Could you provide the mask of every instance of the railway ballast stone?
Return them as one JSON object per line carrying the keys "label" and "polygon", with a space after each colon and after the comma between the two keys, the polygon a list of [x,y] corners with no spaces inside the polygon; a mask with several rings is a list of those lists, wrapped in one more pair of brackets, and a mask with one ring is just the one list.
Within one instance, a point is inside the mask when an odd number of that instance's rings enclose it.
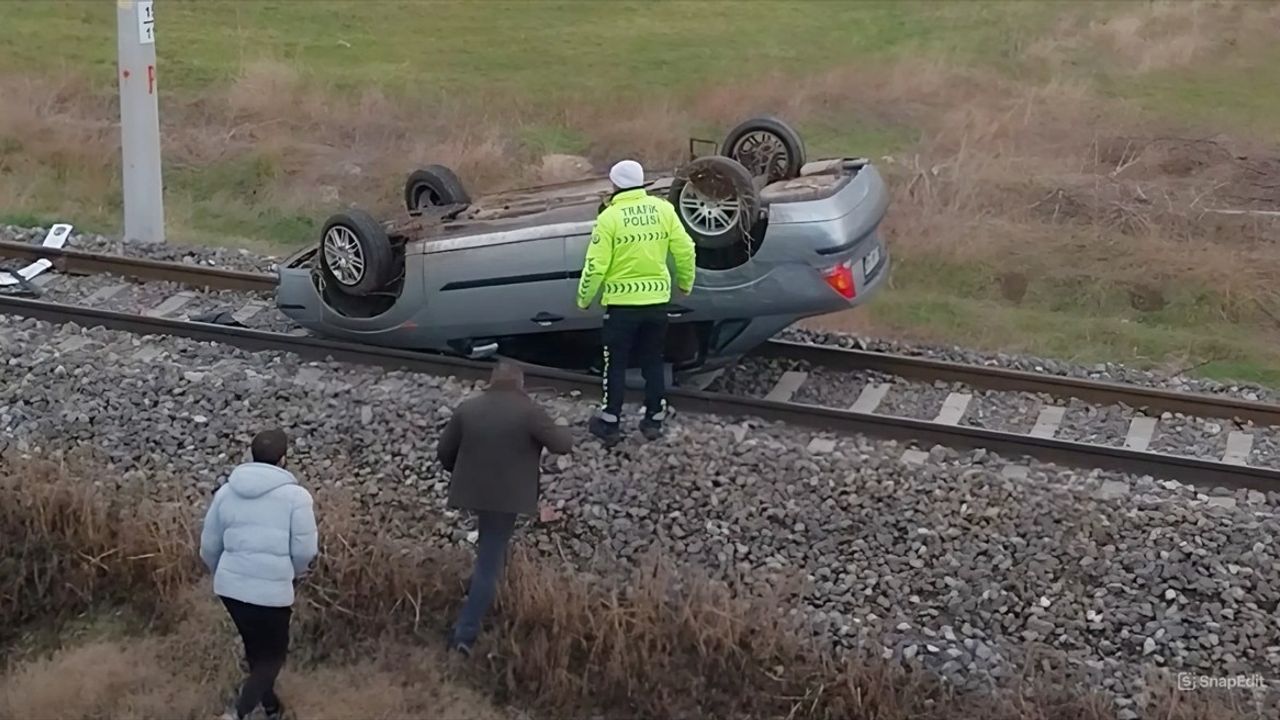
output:
{"label": "railway ballast stone", "polygon": [[[608,452],[583,431],[594,397],[547,399],[553,415],[572,426],[579,443],[574,455],[545,461],[547,498],[568,516],[556,527],[526,527],[520,543],[600,576],[657,552],[708,575],[758,591],[770,591],[821,641],[837,649],[869,651],[938,673],[961,685],[1013,680],[1028,667],[1046,678],[1112,690],[1127,708],[1142,708],[1145,672],[1155,669],[1213,675],[1280,674],[1280,636],[1274,614],[1280,595],[1277,506],[1274,501],[1225,505],[1180,483],[1061,468],[1019,459],[1025,477],[1006,477],[1007,461],[989,452],[933,448],[923,466],[903,464],[904,445],[858,437],[830,438],[822,453],[810,452],[810,433],[761,421],[677,414],[659,445],[643,444],[636,433]],[[195,513],[243,454],[255,431],[282,424],[294,439],[291,465],[308,485],[346,488],[355,494],[368,520],[419,543],[460,544],[472,528],[444,506],[448,481],[434,457],[435,442],[454,405],[478,383],[325,363],[310,363],[279,353],[247,353],[215,344],[1,318],[0,432],[18,452],[45,453],[81,445],[97,447],[124,481],[181,493]],[[1098,492],[1119,483],[1133,490],[1123,499],[1100,500]]]}

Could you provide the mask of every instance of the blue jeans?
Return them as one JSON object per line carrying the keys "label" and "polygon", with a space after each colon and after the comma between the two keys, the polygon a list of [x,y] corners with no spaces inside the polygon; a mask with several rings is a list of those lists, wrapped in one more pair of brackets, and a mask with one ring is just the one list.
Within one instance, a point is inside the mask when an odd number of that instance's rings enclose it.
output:
{"label": "blue jeans", "polygon": [[479,535],[477,545],[475,564],[466,600],[451,634],[451,643],[470,646],[477,638],[482,620],[491,605],[497,590],[497,585],[505,567],[509,543],[514,531],[516,519],[516,514],[479,511],[478,515]]}

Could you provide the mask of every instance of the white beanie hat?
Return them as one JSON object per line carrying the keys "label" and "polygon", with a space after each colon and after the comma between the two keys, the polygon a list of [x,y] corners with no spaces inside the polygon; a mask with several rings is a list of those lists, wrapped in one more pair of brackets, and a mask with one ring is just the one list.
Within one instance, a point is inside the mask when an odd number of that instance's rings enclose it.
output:
{"label": "white beanie hat", "polygon": [[642,166],[634,160],[622,160],[611,167],[609,174],[610,181],[618,188],[624,190],[638,188],[644,186],[644,172]]}

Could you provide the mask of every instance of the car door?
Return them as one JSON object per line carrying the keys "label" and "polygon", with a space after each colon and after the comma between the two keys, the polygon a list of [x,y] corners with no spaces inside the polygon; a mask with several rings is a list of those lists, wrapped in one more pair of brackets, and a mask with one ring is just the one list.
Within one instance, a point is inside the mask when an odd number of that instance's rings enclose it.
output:
{"label": "car door", "polygon": [[542,332],[555,327],[564,318],[568,308],[575,308],[572,296],[565,302],[558,297],[565,273],[563,237],[551,236],[511,242],[477,242],[472,245],[434,254],[425,262],[429,288],[436,288],[428,300],[433,320],[450,339],[467,338],[488,338]]}
{"label": "car door", "polygon": [[599,304],[599,296],[594,304],[586,310],[579,309],[576,302],[577,292],[585,262],[585,255],[590,242],[590,228],[585,231],[569,235],[564,238],[564,259],[565,273],[557,294],[566,301],[565,318],[561,323],[557,323],[557,328],[565,330],[587,330],[599,328],[602,324],[603,310]]}

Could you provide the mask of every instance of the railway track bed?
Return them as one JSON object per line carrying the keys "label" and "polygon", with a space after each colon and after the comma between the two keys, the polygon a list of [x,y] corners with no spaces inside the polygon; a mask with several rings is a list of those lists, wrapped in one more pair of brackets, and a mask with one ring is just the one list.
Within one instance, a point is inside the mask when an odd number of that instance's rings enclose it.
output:
{"label": "railway track bed", "polygon": [[[713,381],[706,392],[682,390],[676,394],[688,409],[778,419],[817,429],[860,432],[919,443],[902,455],[907,462],[925,463],[929,447],[982,448],[1076,466],[1106,468],[1181,480],[1210,488],[1269,490],[1280,488],[1280,406],[1217,395],[1195,394],[784,341],[774,341]],[[47,258],[62,272],[46,272],[22,290],[39,298],[0,297],[0,311],[55,321],[96,324],[130,331],[204,338],[238,345],[316,354],[337,353],[351,361],[411,368],[427,372],[483,372],[483,364],[311,338],[273,308],[273,275],[0,242],[0,255],[28,260]],[[591,392],[598,381],[581,375],[540,368],[534,372],[565,387]]]}
{"label": "railway track bed", "polygon": [[[767,351],[775,358],[750,357],[708,387],[709,391],[765,398],[785,399],[809,405],[853,409],[898,417],[1098,445],[1268,467],[1280,467],[1280,427],[1269,422],[1275,410],[1263,403],[1209,400],[1189,393],[1151,393],[1128,387],[1109,405],[1070,396],[1073,391],[1101,398],[1092,388],[1081,385],[1055,388],[1053,393],[1035,390],[1036,378],[1028,380],[1027,390],[994,390],[970,383],[916,379],[872,369],[835,370],[784,356],[800,348],[779,343]],[[832,365],[842,361],[835,353],[828,354]],[[1207,402],[1198,408],[1193,404],[1201,399]]]}
{"label": "railway track bed", "polygon": [[[1134,449],[1086,446],[1073,462],[1043,463],[1057,438],[1007,438],[964,420],[986,412],[977,400],[994,380],[969,376],[972,399],[955,424],[938,423],[932,407],[903,418],[792,403],[829,392],[841,403],[863,395],[851,372],[909,387],[942,368],[883,367],[885,353],[828,355],[826,363],[799,356],[812,350],[776,345],[779,356],[750,359],[775,374],[741,396],[723,392],[679,392],[669,445],[679,452],[654,452],[633,436],[609,452],[587,441],[579,427],[589,411],[598,380],[539,368],[529,384],[556,390],[546,402],[583,440],[573,456],[547,462],[550,500],[572,510],[562,526],[525,529],[521,542],[541,556],[594,573],[638,565],[649,551],[676,558],[719,580],[781,589],[780,606],[837,648],[868,651],[978,687],[1035,672],[1115,693],[1120,717],[1141,718],[1150,671],[1280,676],[1280,632],[1273,621],[1280,596],[1275,538],[1280,504],[1270,469],[1223,465],[1218,459],[1176,458],[1152,473],[1100,469],[1108,451],[1121,460]],[[444,477],[432,458],[434,436],[451,407],[488,373],[484,363],[354,346],[269,330],[256,312],[242,329],[189,321],[208,307],[195,297],[170,312],[147,314],[126,302],[105,308],[47,302],[56,288],[68,304],[127,278],[50,274],[44,297],[0,297],[0,356],[6,357],[0,425],[30,452],[78,442],[96,444],[140,487],[173,482],[194,506],[235,459],[227,452],[264,423],[285,422],[298,433],[296,465],[309,481],[353,493],[366,520],[414,542],[465,543],[466,530],[444,510]],[[1188,487],[1200,462],[1258,484]],[[811,372],[789,398],[765,400],[785,372]],[[202,293],[189,283],[127,296],[164,305],[168,290]],[[1031,391],[1006,389],[1048,403],[1082,390]],[[216,301],[230,306],[262,296],[222,289]],[[939,409],[957,387],[926,382]],[[1241,696],[1265,717],[1277,698]],[[1228,413],[1234,399],[1215,396],[1204,412]],[[821,372],[835,387],[809,386]]]}

